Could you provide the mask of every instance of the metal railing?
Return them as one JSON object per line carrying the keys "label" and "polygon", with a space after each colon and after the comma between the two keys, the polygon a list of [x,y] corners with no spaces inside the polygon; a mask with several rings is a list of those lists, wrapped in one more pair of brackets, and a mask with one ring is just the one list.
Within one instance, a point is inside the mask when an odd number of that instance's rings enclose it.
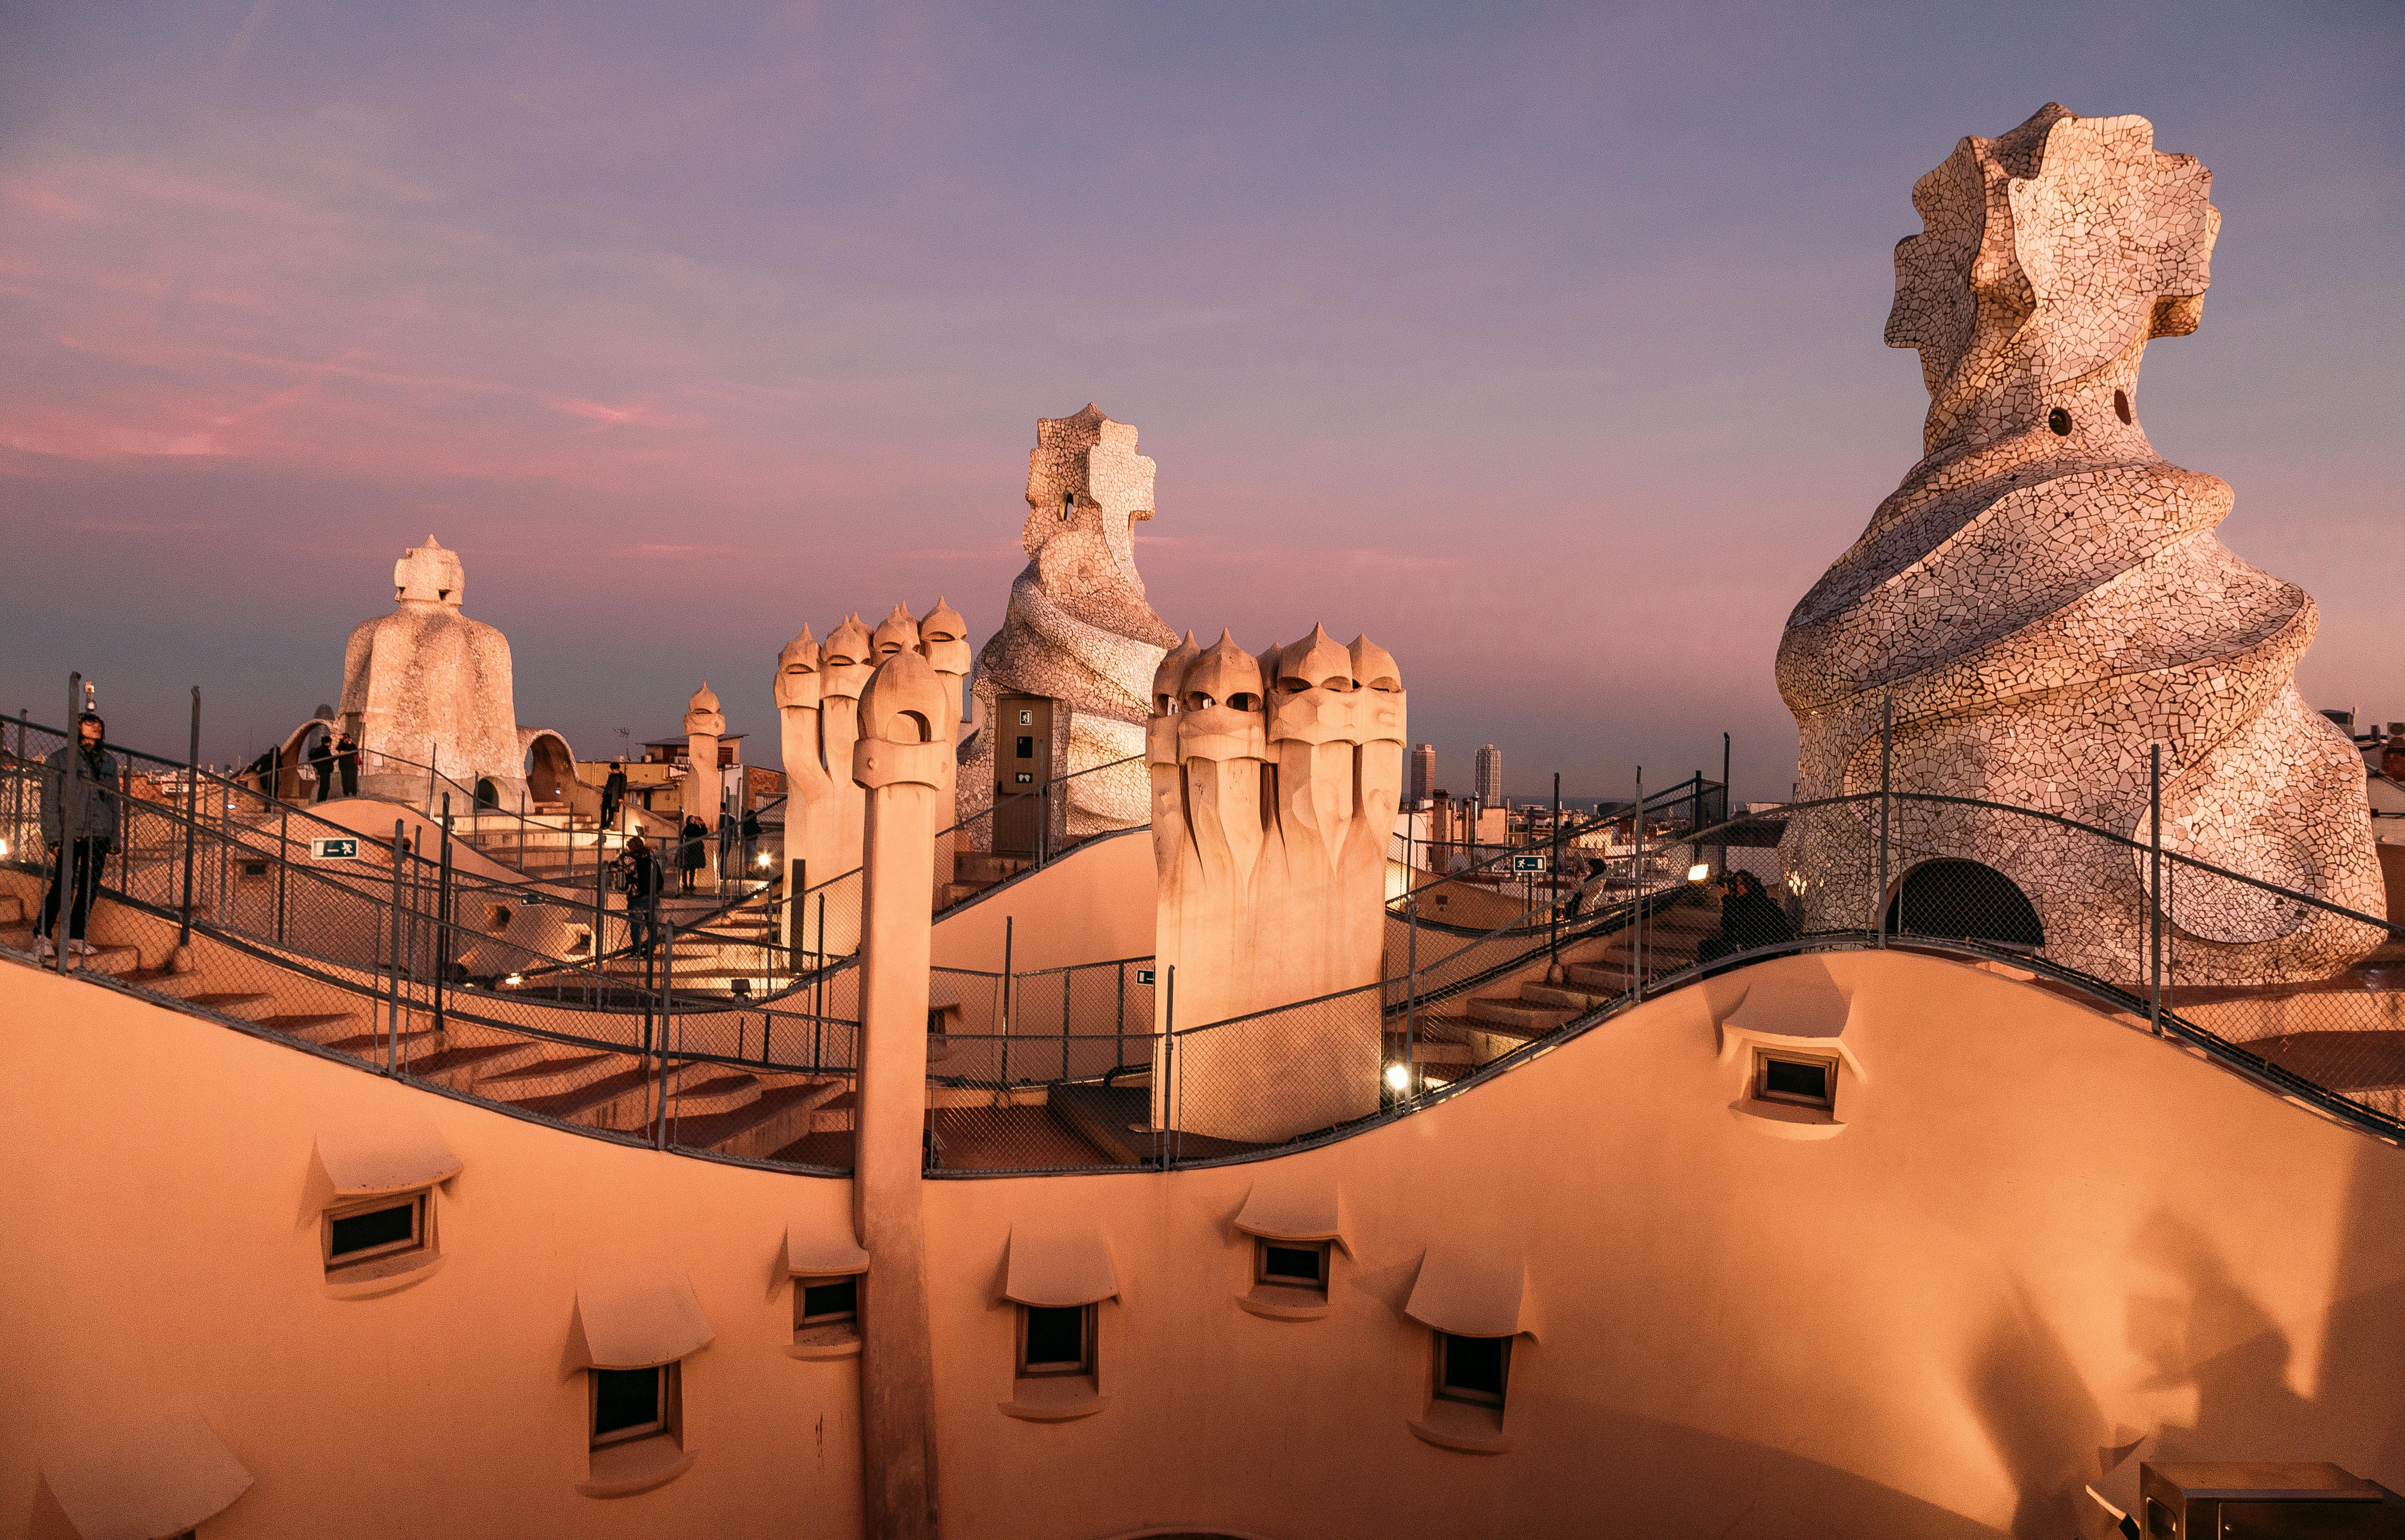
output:
{"label": "metal railing", "polygon": [[[931,1157],[939,1174],[1168,1168],[1299,1149],[1418,1112],[1669,990],[1729,966],[1801,951],[1897,947],[2003,965],[2099,1007],[2131,1029],[2174,1039],[2299,1104],[2380,1138],[2405,1143],[2405,927],[2167,847],[2151,819],[2133,836],[2035,808],[1885,788],[1700,824],[1690,785],[1554,830],[1563,853],[1603,825],[1627,827],[1573,871],[1566,855],[1477,927],[1425,915],[1438,890],[1512,894],[1475,872],[1407,884],[1390,906],[1379,983],[1217,1022],[1179,1024],[1174,973],[1140,957],[1053,970],[935,970],[930,1009]],[[823,1170],[845,1166],[858,1015],[858,968],[823,948],[748,1000],[733,989],[725,934],[653,916],[594,908],[554,885],[467,881],[449,854],[355,834],[346,855],[310,854],[288,805],[236,806],[247,792],[220,777],[117,751],[119,838],[103,855],[102,892],[150,934],[190,941],[188,971],[120,977],[126,987],[434,1086],[605,1136]],[[63,783],[44,761],[65,736],[20,719],[0,746],[0,817],[21,895],[51,866],[28,835]],[[2337,961],[2302,977],[2238,977],[2248,945],[2318,925]],[[1781,829],[1779,858],[1753,886],[1727,847],[1771,823]],[[2053,874],[2023,889],[2008,872]]]}

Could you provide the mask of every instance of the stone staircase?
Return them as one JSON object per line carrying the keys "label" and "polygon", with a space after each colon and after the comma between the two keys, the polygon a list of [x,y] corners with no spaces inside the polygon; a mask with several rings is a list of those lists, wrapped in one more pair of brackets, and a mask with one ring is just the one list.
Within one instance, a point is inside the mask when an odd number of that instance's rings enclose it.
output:
{"label": "stone staircase", "polygon": [[[1635,935],[1625,930],[1564,945],[1558,969],[1541,956],[1481,994],[1432,1007],[1420,1017],[1418,1057],[1428,1080],[1444,1082],[1558,1029],[1630,988]],[[1719,931],[1719,898],[1707,888],[1690,889],[1648,917],[1643,931],[1647,976],[1656,976],[1692,964],[1702,939]]]}
{"label": "stone staircase", "polygon": [[[593,1128],[623,1133],[646,1131],[665,1102],[675,1144],[762,1158],[812,1136],[850,1130],[849,1081],[835,1077],[753,1071],[717,1063],[683,1061],[661,1071],[649,1055],[560,1043],[473,1022],[456,1022],[438,1031],[423,1006],[407,1010],[397,1041],[380,1001],[296,973],[197,933],[189,946],[178,948],[175,923],[103,900],[92,912],[93,956],[71,959],[82,971],[111,975],[134,989],[377,1065],[397,1051],[407,1075],[459,1092]],[[23,873],[0,873],[0,944],[31,953],[35,943],[27,912],[38,904],[38,885]],[[629,1029],[624,1017],[576,1019],[578,1013],[560,1012],[559,1030],[587,1037]],[[696,945],[696,968],[723,942]],[[681,959],[679,987],[687,987]]]}

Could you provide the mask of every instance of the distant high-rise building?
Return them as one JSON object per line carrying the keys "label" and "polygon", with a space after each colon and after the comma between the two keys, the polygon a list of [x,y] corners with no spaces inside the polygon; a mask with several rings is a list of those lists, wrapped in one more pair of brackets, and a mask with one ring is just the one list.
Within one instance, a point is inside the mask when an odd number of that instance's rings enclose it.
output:
{"label": "distant high-rise building", "polygon": [[1474,785],[1476,797],[1483,805],[1500,807],[1504,803],[1502,754],[1494,744],[1486,744],[1476,752],[1474,767]]}
{"label": "distant high-rise building", "polygon": [[1431,794],[1435,763],[1435,751],[1432,744],[1422,743],[1413,747],[1410,758],[1409,801],[1413,807],[1426,805]]}

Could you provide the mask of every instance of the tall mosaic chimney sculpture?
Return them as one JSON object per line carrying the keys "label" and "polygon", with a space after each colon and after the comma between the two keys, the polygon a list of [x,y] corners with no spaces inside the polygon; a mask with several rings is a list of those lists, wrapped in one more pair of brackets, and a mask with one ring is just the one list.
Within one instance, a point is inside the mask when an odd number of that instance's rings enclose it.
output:
{"label": "tall mosaic chimney sculpture", "polygon": [[1380,991],[1381,962],[1388,854],[1402,791],[1407,702],[1393,657],[1363,637],[1345,649],[1317,627],[1304,640],[1252,657],[1223,634],[1207,651],[1189,636],[1157,670],[1146,737],[1157,876],[1156,988],[1174,981],[1174,1028],[1197,1027],[1351,989],[1360,992],[1323,1005],[1183,1037],[1155,1080],[1156,1125],[1245,1141],[1277,1140],[1375,1110],[1382,1055]]}
{"label": "tall mosaic chimney sculpture", "polygon": [[959,819],[981,847],[991,843],[990,820],[977,817],[994,803],[997,694],[1022,692],[1062,703],[1054,719],[1066,753],[1052,760],[1053,776],[1072,775],[1061,831],[1072,835],[1141,825],[1146,818],[1145,777],[1138,763],[1096,770],[1143,754],[1146,681],[1176,637],[1151,609],[1134,559],[1132,524],[1152,519],[1155,462],[1136,453],[1137,429],[1110,419],[1090,403],[1076,416],[1038,421],[1038,444],[1031,454],[1022,545],[1032,559],[1013,583],[1004,626],[980,651],[971,688],[975,727],[962,755],[959,778]]}
{"label": "tall mosaic chimney sculpture", "polygon": [[[2384,910],[2357,751],[2300,697],[2291,677],[2317,625],[2310,596],[2231,555],[2212,534],[2234,502],[2225,482],[2168,464],[2147,441],[2135,408],[2145,343],[2197,329],[2218,224],[2207,170],[2193,158],[2158,152],[2145,118],[2079,118],[2051,104],[1999,139],[1967,138],[1912,191],[1925,229],[1899,244],[1888,345],[1918,348],[1930,398],[1921,460],[1789,619],[1777,680],[1801,728],[1800,793],[1804,800],[1879,790],[1884,704],[1892,700],[1894,787],[2035,808],[2146,841],[2151,749],[2160,746],[2166,848],[2371,915]],[[2148,970],[2146,855],[2032,819],[1964,807],[1900,803],[1890,891],[1932,857],[1977,861],[2007,876],[2033,905],[2048,957],[2110,980],[2143,980]],[[2176,879],[2174,936],[2182,983],[2325,976],[2377,943],[2369,928],[2227,879],[2187,874]],[[1810,928],[1872,925],[1877,807],[1859,805],[1791,819],[1788,863]]]}
{"label": "tall mosaic chimney sculpture", "polygon": [[[934,725],[938,740],[951,747],[959,735],[961,684],[970,666],[964,620],[940,596],[935,607],[916,622],[899,603],[872,634],[854,614],[846,617],[822,647],[807,625],[779,656],[775,685],[787,789],[786,840],[788,859],[807,861],[807,882],[821,887],[861,866],[865,799],[847,770],[858,734],[856,703],[872,668],[902,651],[925,658],[954,704]],[[826,906],[826,937],[818,932],[818,905],[813,902],[803,916],[800,944],[806,951],[843,956],[856,940],[858,896],[847,891],[836,895]],[[932,818],[936,840],[933,900],[940,901],[954,874],[952,825],[957,765],[946,759]],[[795,945],[798,919],[788,904],[784,929],[785,945]]]}

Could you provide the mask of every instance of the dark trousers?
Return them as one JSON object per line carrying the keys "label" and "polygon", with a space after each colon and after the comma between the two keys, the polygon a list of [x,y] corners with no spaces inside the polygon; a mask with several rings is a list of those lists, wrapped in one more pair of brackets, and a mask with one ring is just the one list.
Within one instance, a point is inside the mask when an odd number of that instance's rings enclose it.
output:
{"label": "dark trousers", "polygon": [[607,829],[612,826],[617,816],[620,805],[617,799],[605,796],[602,802],[599,821],[601,827]]}
{"label": "dark trousers", "polygon": [[54,937],[61,902],[62,878],[66,875],[71,849],[74,889],[69,907],[69,940],[83,940],[86,934],[89,913],[96,895],[100,874],[106,855],[106,841],[95,838],[76,839],[54,854],[41,915],[40,934],[45,937]]}
{"label": "dark trousers", "polygon": [[332,794],[335,779],[334,768],[331,761],[314,763],[317,773],[315,801],[321,803]]}
{"label": "dark trousers", "polygon": [[358,788],[358,766],[356,759],[345,757],[338,761],[344,795],[347,797],[357,796]]}
{"label": "dark trousers", "polygon": [[656,937],[655,903],[651,901],[630,899],[626,914],[629,935],[629,954],[634,955],[646,955],[653,949]]}

